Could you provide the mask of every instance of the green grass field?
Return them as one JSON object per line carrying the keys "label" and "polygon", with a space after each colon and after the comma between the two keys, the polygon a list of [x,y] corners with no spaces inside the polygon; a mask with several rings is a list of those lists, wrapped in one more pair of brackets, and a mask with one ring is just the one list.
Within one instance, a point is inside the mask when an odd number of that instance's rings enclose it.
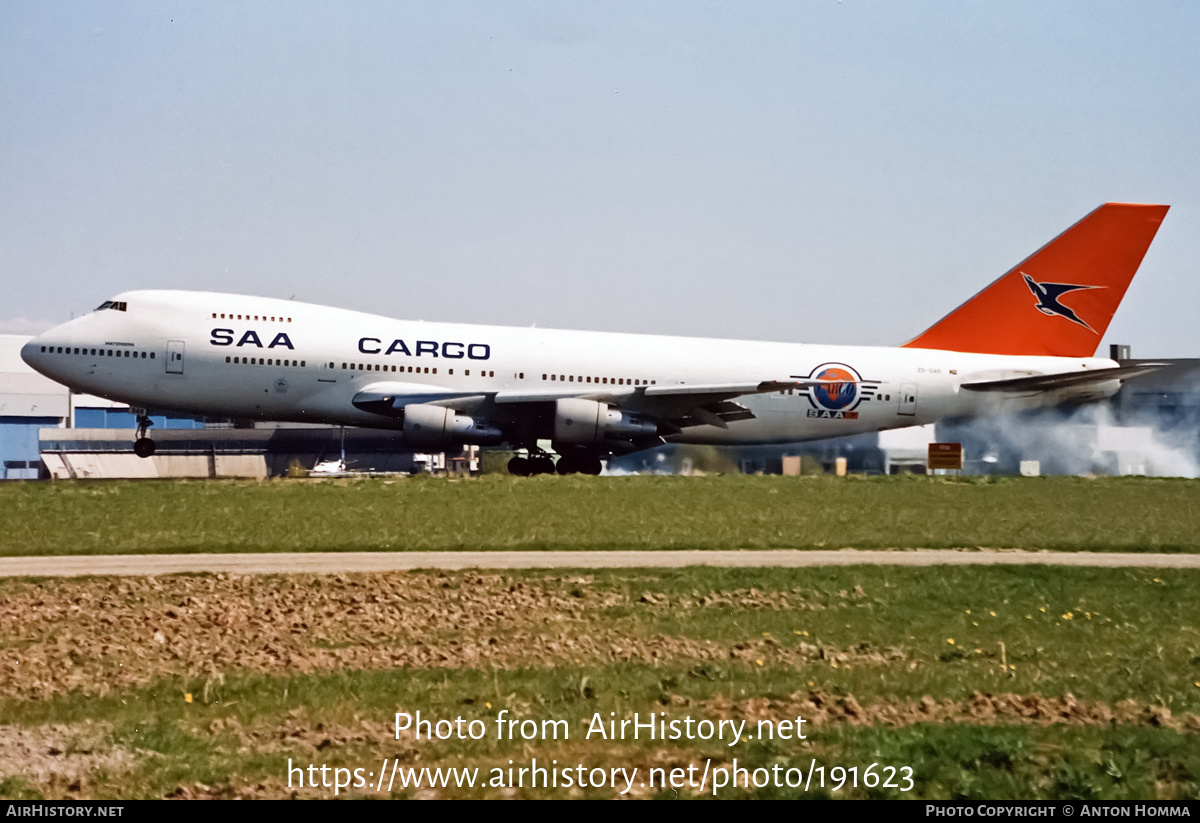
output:
{"label": "green grass field", "polygon": [[1006,478],[878,477],[872,478],[711,476],[700,478],[668,477],[587,478],[583,477],[485,478],[459,481],[428,478],[320,481],[169,481],[10,483],[0,487],[0,553],[7,555],[301,551],[387,551],[484,549],[614,549],[1015,548],[1061,550],[1185,552],[1200,551],[1200,481],[1138,478]]}

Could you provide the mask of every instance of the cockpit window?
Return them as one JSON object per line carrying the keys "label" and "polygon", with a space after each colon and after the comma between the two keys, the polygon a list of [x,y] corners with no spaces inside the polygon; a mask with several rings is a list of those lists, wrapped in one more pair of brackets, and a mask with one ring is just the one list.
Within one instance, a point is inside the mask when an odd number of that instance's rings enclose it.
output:
{"label": "cockpit window", "polygon": [[96,308],[96,311],[112,309],[123,312],[127,310],[127,303],[124,301],[106,301]]}

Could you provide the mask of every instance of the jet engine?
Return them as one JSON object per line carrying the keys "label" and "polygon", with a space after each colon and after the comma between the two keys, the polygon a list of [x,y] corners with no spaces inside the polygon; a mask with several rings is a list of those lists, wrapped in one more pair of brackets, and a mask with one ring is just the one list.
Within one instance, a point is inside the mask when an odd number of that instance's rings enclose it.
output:
{"label": "jet engine", "polygon": [[579,398],[564,398],[556,401],[553,431],[553,439],[556,445],[574,445],[597,446],[609,441],[639,440],[656,437],[658,426],[655,420],[645,416],[609,408],[605,403]]}
{"label": "jet engine", "polygon": [[413,446],[438,447],[448,443],[479,444],[483,445],[501,443],[504,438],[503,433],[487,421],[460,414],[453,409],[427,404],[408,404],[401,409],[405,441]]}
{"label": "jet engine", "polygon": [[371,413],[400,419],[405,442],[415,447],[436,449],[452,443],[487,445],[502,443],[504,439],[504,433],[489,421],[475,418],[458,412],[454,409],[427,403],[404,402],[409,399],[396,392],[396,386],[378,385],[368,387],[354,397],[352,403],[357,408]]}

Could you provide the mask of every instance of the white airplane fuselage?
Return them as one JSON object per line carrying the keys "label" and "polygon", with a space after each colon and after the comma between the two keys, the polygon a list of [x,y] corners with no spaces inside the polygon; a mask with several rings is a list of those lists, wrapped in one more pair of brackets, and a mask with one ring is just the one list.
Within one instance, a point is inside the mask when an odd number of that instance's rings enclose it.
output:
{"label": "white airplane fuselage", "polygon": [[1112,395],[1120,385],[1116,380],[1040,392],[993,394],[962,390],[962,383],[1115,368],[1116,362],[1100,358],[995,355],[929,349],[815,345],[405,321],[359,312],[277,299],[205,292],[133,291],[114,297],[107,306],[52,329],[24,346],[22,356],[33,368],[77,391],[105,397],[139,408],[221,417],[338,424],[377,428],[402,428],[398,418],[353,405],[372,386],[386,386],[387,393],[445,405],[510,428],[554,398],[588,397],[637,413],[656,415],[655,393],[674,387],[797,381],[791,387],[736,396],[736,402],[754,415],[726,423],[692,424],[661,434],[669,442],[705,444],[774,443],[816,439],[924,424],[948,417],[975,416],[1000,407],[1018,409]]}

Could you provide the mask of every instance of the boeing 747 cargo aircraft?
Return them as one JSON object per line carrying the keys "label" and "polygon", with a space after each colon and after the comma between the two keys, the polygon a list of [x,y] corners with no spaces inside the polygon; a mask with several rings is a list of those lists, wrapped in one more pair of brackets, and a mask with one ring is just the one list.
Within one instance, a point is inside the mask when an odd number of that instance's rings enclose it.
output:
{"label": "boeing 747 cargo aircraft", "polygon": [[127,403],[140,415],[134,451],[145,458],[155,452],[147,434],[149,410],[221,417],[326,423],[397,430],[414,450],[434,450],[457,444],[506,444],[527,454],[510,461],[513,474],[600,472],[602,458],[668,443],[755,444],[809,440],[930,423],[938,419],[1101,399],[1116,393],[1122,381],[1148,371],[1094,356],[1105,331],[1169,207],[1112,203],[1101,206],[916,338],[897,348],[812,345],[404,321],[360,312],[270,298],[203,292],[130,290],[103,302],[95,311],[58,326],[23,346],[22,357],[32,368],[73,389]]}

